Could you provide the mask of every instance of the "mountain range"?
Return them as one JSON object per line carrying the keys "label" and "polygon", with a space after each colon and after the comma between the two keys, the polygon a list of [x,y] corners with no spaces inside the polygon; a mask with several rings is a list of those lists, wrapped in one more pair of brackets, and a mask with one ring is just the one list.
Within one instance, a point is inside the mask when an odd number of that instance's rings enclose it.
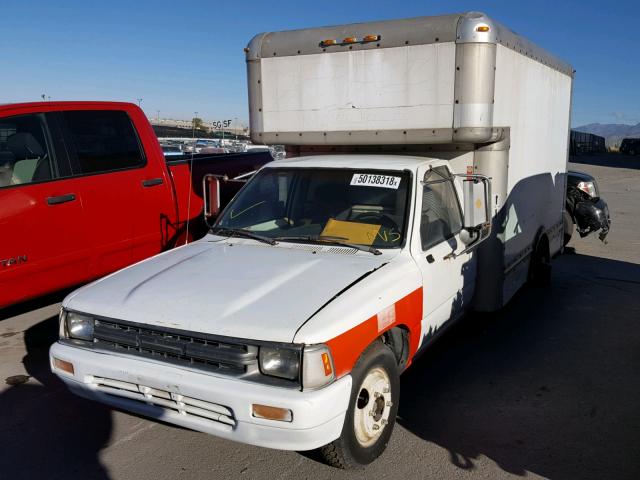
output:
{"label": "mountain range", "polygon": [[618,146],[623,138],[632,137],[640,138],[640,123],[635,125],[621,124],[606,124],[594,123],[577,127],[572,129],[580,132],[591,133],[605,138],[605,142],[608,147],[613,146]]}

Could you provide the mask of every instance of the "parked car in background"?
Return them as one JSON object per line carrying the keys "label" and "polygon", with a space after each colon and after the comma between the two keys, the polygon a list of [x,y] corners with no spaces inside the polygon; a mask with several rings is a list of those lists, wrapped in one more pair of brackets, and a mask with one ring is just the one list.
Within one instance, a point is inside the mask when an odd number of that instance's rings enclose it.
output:
{"label": "parked car in background", "polygon": [[567,178],[566,204],[564,215],[564,243],[566,247],[572,236],[573,232],[576,228],[582,238],[592,233],[598,231],[600,240],[604,241],[610,229],[611,222],[607,204],[600,196],[595,178],[585,172],[567,171]]}
{"label": "parked car in background", "polygon": [[172,156],[183,155],[184,153],[180,147],[181,146],[175,145],[161,145],[162,150],[165,157]]}
{"label": "parked car in background", "polygon": [[620,153],[632,155],[640,154],[640,138],[626,138],[622,140],[622,141],[619,149]]}
{"label": "parked car in background", "polygon": [[[224,156],[176,156],[167,162],[153,130],[142,110],[133,104],[109,102],[43,102],[0,106],[0,308],[27,299],[94,279],[175,246],[202,236],[208,230],[203,219],[202,178],[206,173],[234,176],[252,171],[272,160],[268,153],[239,154]],[[220,193],[221,202],[227,202],[239,188],[239,183],[227,182]]]}

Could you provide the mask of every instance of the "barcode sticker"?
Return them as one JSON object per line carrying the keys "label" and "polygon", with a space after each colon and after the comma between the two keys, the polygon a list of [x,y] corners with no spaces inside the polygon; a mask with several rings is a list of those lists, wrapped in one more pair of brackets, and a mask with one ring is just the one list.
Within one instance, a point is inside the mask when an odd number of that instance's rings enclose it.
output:
{"label": "barcode sticker", "polygon": [[398,189],[401,181],[401,177],[384,175],[368,174],[360,173],[362,174],[357,173],[353,175],[350,185],[361,186],[368,186],[385,188]]}

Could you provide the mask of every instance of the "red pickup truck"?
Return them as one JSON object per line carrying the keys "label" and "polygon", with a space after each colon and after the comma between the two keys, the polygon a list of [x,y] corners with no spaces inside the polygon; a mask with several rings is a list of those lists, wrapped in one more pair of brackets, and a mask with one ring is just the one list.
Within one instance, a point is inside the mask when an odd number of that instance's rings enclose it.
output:
{"label": "red pickup truck", "polygon": [[[47,293],[86,282],[203,235],[206,230],[203,219],[202,178],[207,173],[235,176],[252,171],[271,160],[269,153],[258,153],[179,157],[166,161],[153,129],[141,109],[130,103],[98,102],[44,102],[0,105],[0,308]],[[237,183],[227,183],[220,193],[222,203],[228,201],[239,187]]]}

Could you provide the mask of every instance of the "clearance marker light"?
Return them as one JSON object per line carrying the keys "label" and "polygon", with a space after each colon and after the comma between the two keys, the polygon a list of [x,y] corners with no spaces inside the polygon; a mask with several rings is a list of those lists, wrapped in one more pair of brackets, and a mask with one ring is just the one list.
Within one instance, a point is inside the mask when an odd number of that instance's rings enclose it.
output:
{"label": "clearance marker light", "polygon": [[370,42],[377,41],[381,38],[380,37],[379,35],[366,35],[363,39],[362,41],[365,42]]}
{"label": "clearance marker light", "polygon": [[358,43],[358,39],[355,37],[347,37],[342,40],[343,45],[344,44]]}
{"label": "clearance marker light", "polygon": [[334,39],[325,39],[327,40],[323,40],[320,42],[323,47],[335,45],[337,44],[337,41]]}
{"label": "clearance marker light", "polygon": [[480,25],[476,27],[476,31],[479,32],[488,32],[490,31],[490,27],[486,25]]}
{"label": "clearance marker light", "polygon": [[54,357],[53,360],[54,367],[59,370],[61,370],[68,373],[72,375],[74,374],[74,367],[72,363],[59,359]]}

